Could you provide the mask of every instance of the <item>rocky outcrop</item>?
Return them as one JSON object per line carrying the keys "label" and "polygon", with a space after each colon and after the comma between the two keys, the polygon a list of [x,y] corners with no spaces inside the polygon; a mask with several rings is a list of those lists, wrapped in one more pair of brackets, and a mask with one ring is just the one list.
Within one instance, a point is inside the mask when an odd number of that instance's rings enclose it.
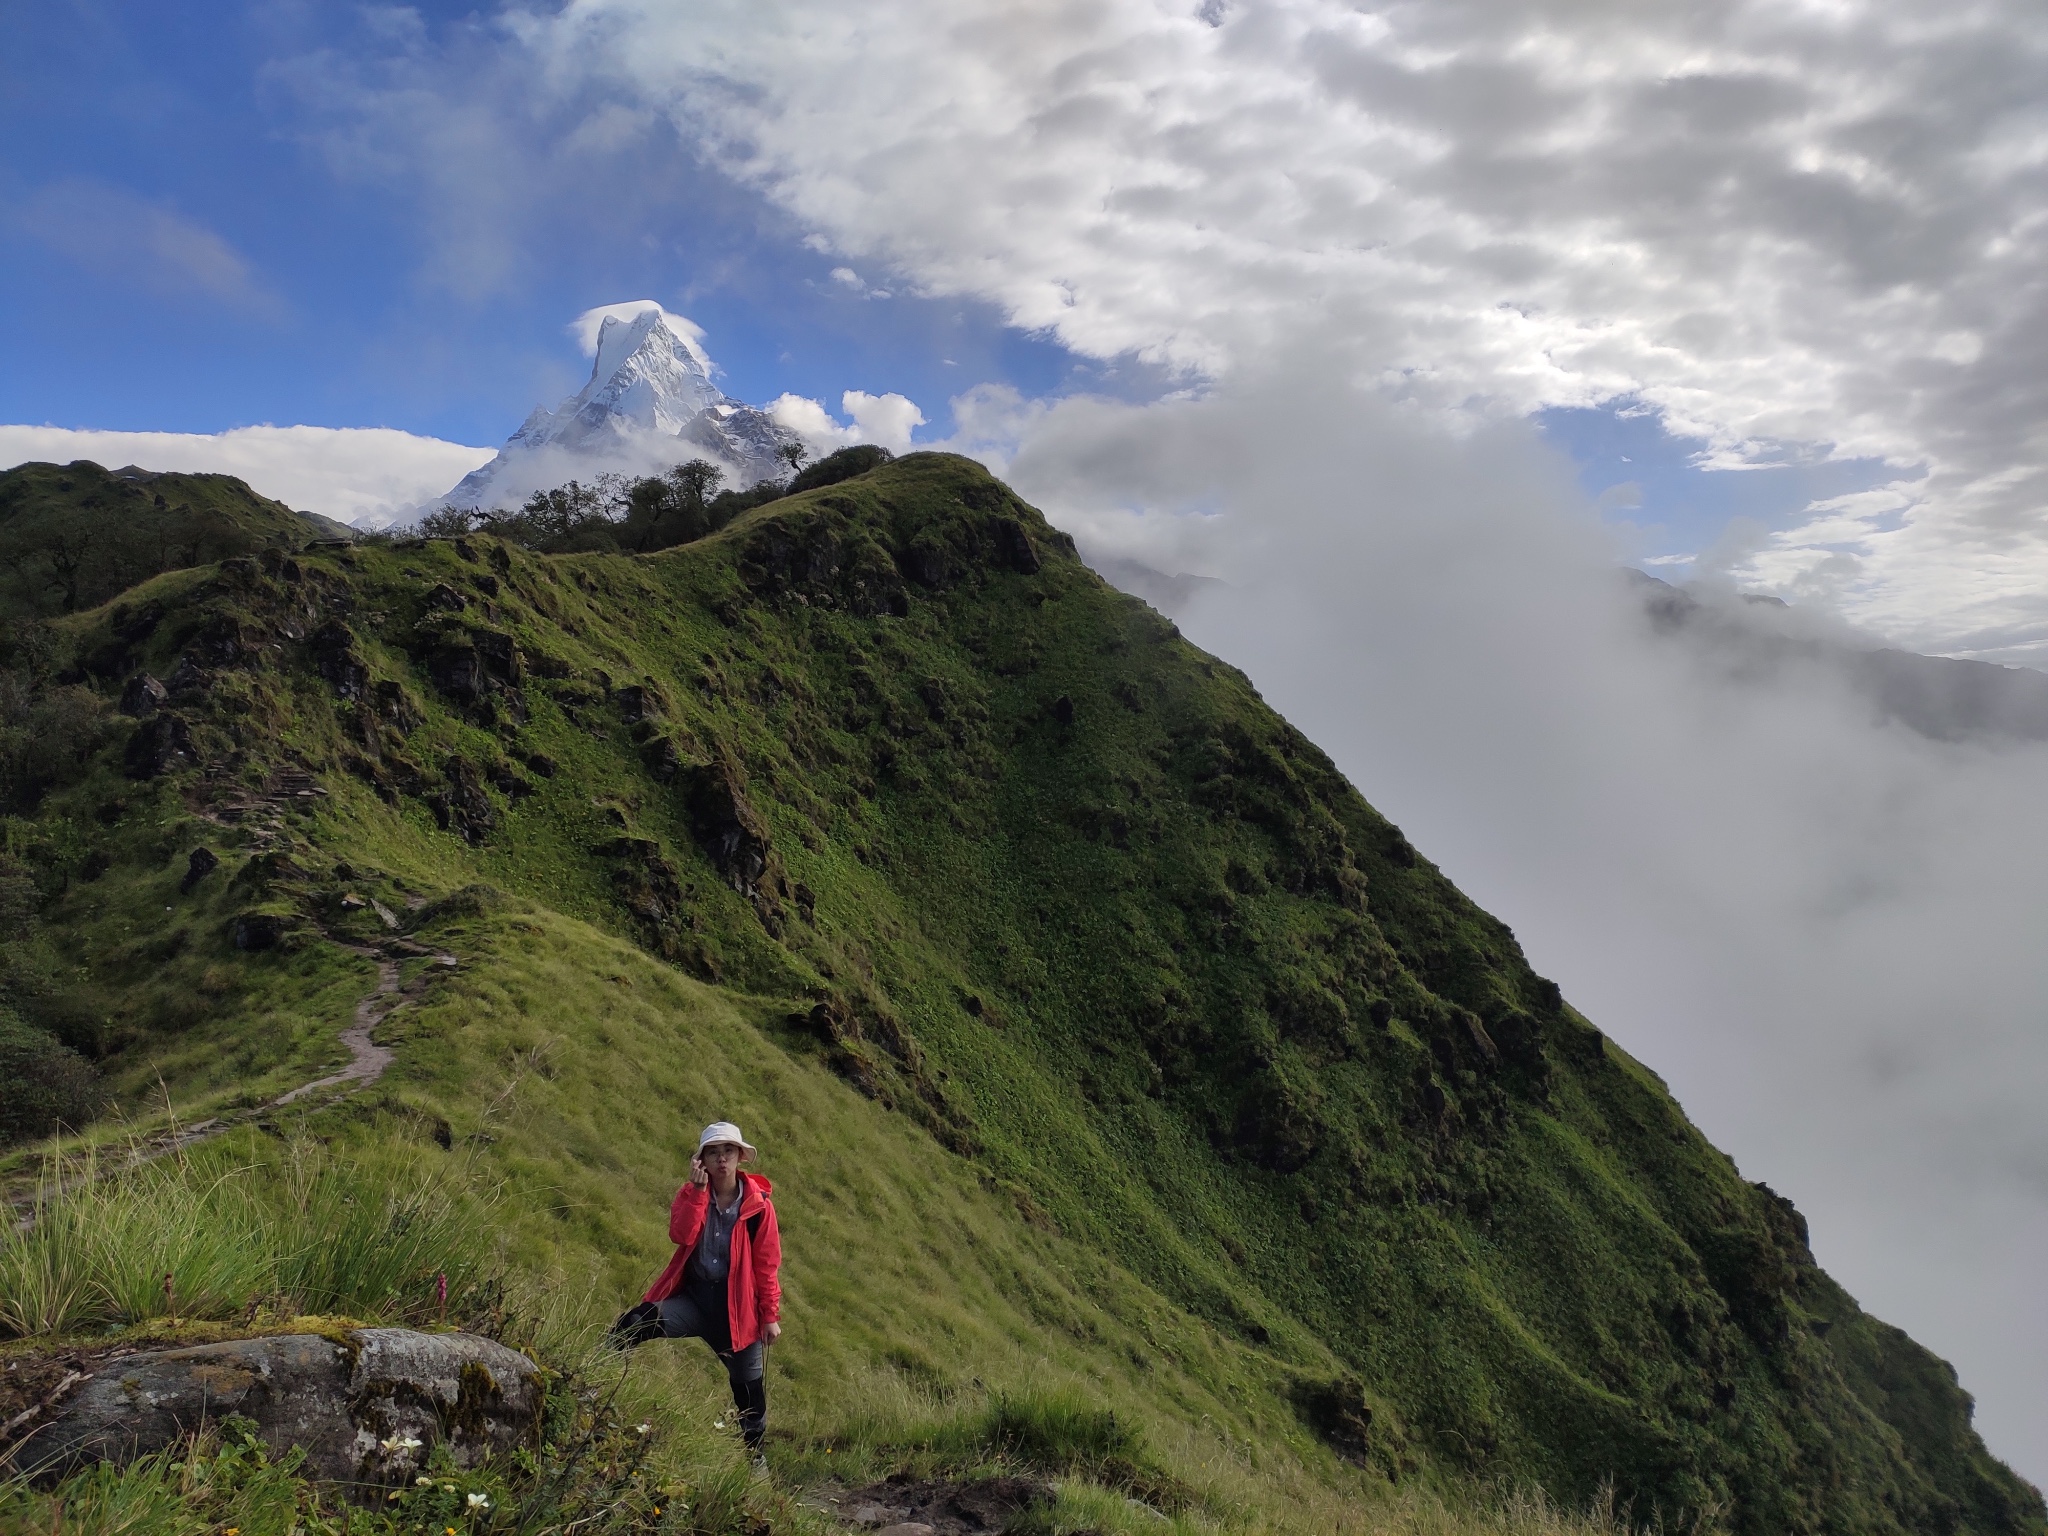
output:
{"label": "rocky outcrop", "polygon": [[714,762],[694,767],[681,777],[692,833],[730,887],[749,900],[771,933],[779,933],[784,880],[781,862],[774,851],[766,822],[747,797],[742,771],[730,755],[721,753]]}
{"label": "rocky outcrop", "polygon": [[480,656],[472,645],[455,641],[438,645],[427,655],[426,668],[430,681],[438,691],[460,705],[473,705],[482,695],[487,685]]}
{"label": "rocky outcrop", "polygon": [[151,779],[181,768],[193,766],[197,761],[187,723],[181,716],[158,712],[138,725],[128,742],[124,754],[124,768],[130,778]]}
{"label": "rocky outcrop", "polygon": [[208,849],[200,847],[191,850],[188,860],[188,866],[179,888],[181,894],[188,894],[219,865],[219,858]]}
{"label": "rocky outcrop", "polygon": [[168,701],[169,692],[163,684],[151,675],[138,672],[130,677],[124,686],[118,705],[120,713],[139,719],[149,719]]}
{"label": "rocky outcrop", "polygon": [[1020,1514],[1044,1511],[1057,1495],[1052,1484],[1038,1479],[1008,1475],[976,1480],[922,1479],[901,1473],[885,1481],[852,1490],[828,1488],[815,1497],[843,1524],[881,1536],[976,1536],[1015,1528]]}
{"label": "rocky outcrop", "polygon": [[445,1443],[459,1466],[536,1443],[544,1393],[537,1369],[529,1359],[488,1339],[458,1333],[430,1334],[395,1328],[365,1328],[339,1337],[295,1334],[122,1355],[103,1360],[8,1457],[5,1469],[51,1479],[95,1462],[125,1463],[173,1445],[183,1436],[232,1414],[248,1420],[273,1455],[303,1448],[308,1472],[366,1498],[411,1482],[435,1446]]}
{"label": "rocky outcrop", "polygon": [[429,806],[442,829],[455,832],[472,845],[484,842],[498,824],[498,814],[485,791],[483,778],[477,766],[459,754],[451,754],[444,763],[445,785],[440,791],[428,797]]}
{"label": "rocky outcrop", "polygon": [[355,636],[347,626],[338,620],[330,619],[316,630],[310,638],[309,647],[316,671],[334,687],[339,697],[349,699],[361,697],[368,687],[370,680],[367,666],[356,648]]}
{"label": "rocky outcrop", "polygon": [[231,926],[232,942],[238,951],[260,951],[274,948],[282,941],[286,928],[284,918],[277,913],[256,911],[237,915]]}

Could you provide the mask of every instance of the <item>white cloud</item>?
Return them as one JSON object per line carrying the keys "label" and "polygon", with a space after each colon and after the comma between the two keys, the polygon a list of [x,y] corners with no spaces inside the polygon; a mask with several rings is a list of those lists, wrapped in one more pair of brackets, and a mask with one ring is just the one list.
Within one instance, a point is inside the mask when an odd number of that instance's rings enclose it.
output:
{"label": "white cloud", "polygon": [[926,420],[919,408],[905,396],[895,393],[872,395],[860,390],[848,390],[842,393],[842,408],[855,424],[856,440],[878,444],[897,454],[909,451],[913,430]]}
{"label": "white cloud", "polygon": [[599,333],[606,318],[628,322],[651,310],[660,314],[663,325],[678,338],[707,373],[712,372],[712,364],[702,344],[705,331],[688,318],[668,312],[657,300],[646,299],[592,307],[579,315],[568,327],[586,357],[596,357]]}
{"label": "white cloud", "polygon": [[492,457],[493,451],[383,428],[340,429],[308,426],[252,426],[211,434],[100,431],[26,425],[0,425],[0,466],[35,461],[66,463],[85,458],[114,469],[132,464],[155,471],[223,473],[243,478],[258,492],[295,507],[367,527],[382,527],[446,492],[457,480]]}
{"label": "white cloud", "polygon": [[764,409],[777,424],[797,433],[816,456],[857,443],[874,443],[898,454],[909,451],[913,430],[927,421],[919,408],[904,395],[892,393],[873,395],[855,389],[843,392],[841,408],[851,419],[851,425],[841,424],[816,400],[787,393],[770,402]]}
{"label": "white cloud", "polygon": [[1349,373],[1435,407],[1501,414],[1636,395],[1731,458],[1790,441],[1925,469],[1902,527],[1839,550],[1785,540],[1773,579],[1925,648],[2023,649],[2048,639],[2037,564],[2047,556],[2048,221],[2038,216],[2048,161],[2048,14],[2023,0],[1965,6],[1656,1],[1625,7],[1463,0],[1360,11],[1340,0],[1277,0],[1218,13],[1148,0],[1059,9],[905,0],[852,15],[815,0],[674,8],[658,0],[572,0],[557,17],[522,19],[517,33],[557,79],[601,80],[673,116],[686,137],[817,230],[820,248],[889,265],[931,293],[977,295],[1095,357],[1127,352],[1210,376],[1266,358],[1307,312],[1348,345]]}
{"label": "white cloud", "polygon": [[818,400],[786,393],[768,403],[764,409],[776,424],[796,433],[815,456],[822,456],[854,441],[851,429],[836,421]]}
{"label": "white cloud", "polygon": [[841,266],[832,269],[828,275],[831,281],[863,298],[874,299],[887,299],[892,296],[888,290],[871,287],[852,268]]}

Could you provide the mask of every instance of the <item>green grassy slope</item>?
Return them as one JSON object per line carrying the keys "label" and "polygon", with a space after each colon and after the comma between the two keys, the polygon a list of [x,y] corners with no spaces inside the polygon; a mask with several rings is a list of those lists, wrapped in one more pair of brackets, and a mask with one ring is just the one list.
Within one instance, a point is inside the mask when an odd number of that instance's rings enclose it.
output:
{"label": "green grassy slope", "polygon": [[74,612],[99,605],[139,581],[163,571],[209,563],[269,546],[294,548],[316,539],[354,538],[354,530],[325,517],[296,511],[253,492],[245,482],[226,475],[110,471],[83,459],[64,466],[31,462],[0,473],[0,619]]}
{"label": "green grassy slope", "polygon": [[[1856,1307],[1814,1264],[1798,1214],[1703,1141],[1652,1073],[1611,1045],[1239,675],[1082,567],[1065,539],[969,461],[925,453],[749,514],[717,536],[652,557],[536,557],[487,538],[258,558],[164,576],[64,629],[110,699],[138,668],[180,684],[153,719],[110,726],[6,828],[10,858],[41,881],[43,937],[72,963],[36,1004],[138,1110],[164,1092],[187,1118],[252,1105],[325,1067],[370,963],[330,940],[384,933],[372,901],[464,962],[391,1022],[395,1071],[338,1113],[478,1155],[507,1175],[516,1263],[591,1276],[596,1305],[621,1302],[660,1255],[661,1209],[697,1122],[735,1113],[773,1153],[803,1329],[781,1357],[821,1438],[878,1361],[936,1388],[1036,1355],[1218,1445],[1266,1444],[1319,1500],[1384,1478],[1530,1480],[1571,1501],[1611,1483],[1645,1515],[1717,1509],[1740,1532],[2038,1531],[2040,1498],[1986,1454],[1948,1368]],[[121,616],[154,601],[161,621],[124,640]],[[222,863],[181,893],[193,847]]]}

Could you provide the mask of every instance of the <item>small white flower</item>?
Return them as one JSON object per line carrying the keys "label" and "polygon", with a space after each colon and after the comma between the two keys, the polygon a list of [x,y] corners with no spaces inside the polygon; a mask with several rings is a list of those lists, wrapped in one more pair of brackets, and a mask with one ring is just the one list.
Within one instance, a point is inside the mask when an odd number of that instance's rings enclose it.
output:
{"label": "small white flower", "polygon": [[456,1491],[456,1487],[453,1483],[441,1483],[441,1491],[448,1493],[452,1493]]}
{"label": "small white flower", "polygon": [[636,1432],[643,1436],[649,1433],[651,1429],[651,1424],[642,1422],[636,1426]]}
{"label": "small white flower", "polygon": [[474,1510],[488,1509],[490,1505],[487,1496],[480,1492],[472,1492],[467,1497],[467,1506]]}
{"label": "small white flower", "polygon": [[422,1488],[432,1487],[432,1478],[423,1475],[416,1478],[415,1485]]}
{"label": "small white flower", "polygon": [[722,1431],[727,1427],[725,1419],[721,1418],[714,1422],[714,1429]]}
{"label": "small white flower", "polygon": [[399,1452],[407,1452],[419,1449],[423,1442],[416,1437],[400,1435],[381,1441],[379,1446],[387,1455]]}

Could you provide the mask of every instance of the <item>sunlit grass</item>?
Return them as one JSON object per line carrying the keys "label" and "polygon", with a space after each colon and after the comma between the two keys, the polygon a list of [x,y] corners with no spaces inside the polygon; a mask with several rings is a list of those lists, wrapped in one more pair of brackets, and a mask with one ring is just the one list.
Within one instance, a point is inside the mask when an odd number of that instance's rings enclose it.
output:
{"label": "sunlit grass", "polygon": [[438,1275],[459,1298],[489,1251],[481,1221],[484,1203],[427,1170],[340,1159],[305,1141],[278,1149],[240,1140],[125,1168],[106,1157],[46,1162],[28,1221],[0,1235],[0,1333],[21,1338],[167,1318],[219,1321],[266,1310],[275,1315],[330,1314],[373,1320],[427,1316],[439,1307]]}

